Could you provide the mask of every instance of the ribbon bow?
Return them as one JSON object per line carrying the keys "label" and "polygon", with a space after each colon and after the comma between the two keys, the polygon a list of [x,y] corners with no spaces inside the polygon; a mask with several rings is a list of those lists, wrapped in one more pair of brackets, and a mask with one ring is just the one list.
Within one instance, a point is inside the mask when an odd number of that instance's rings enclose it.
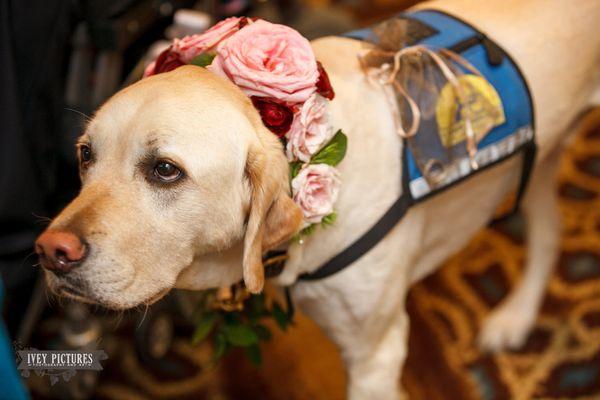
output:
{"label": "ribbon bow", "polygon": [[[459,81],[458,76],[448,60],[452,61],[478,76],[482,76],[480,72],[466,60],[457,54],[447,49],[440,49],[435,51],[423,45],[416,45],[405,47],[395,52],[376,49],[371,49],[359,54],[359,60],[366,73],[382,86],[395,117],[397,134],[403,138],[412,138],[418,131],[421,119],[421,112],[416,102],[398,80],[403,58],[429,56],[444,77],[452,86],[460,106],[464,113],[467,152],[470,160],[470,164],[473,169],[479,169],[475,157],[477,150],[477,140],[472,125],[472,116],[467,97]],[[409,128],[405,130],[398,108],[396,93],[400,94],[409,106],[412,116],[412,121]],[[369,64],[368,58],[385,59],[377,68]]]}

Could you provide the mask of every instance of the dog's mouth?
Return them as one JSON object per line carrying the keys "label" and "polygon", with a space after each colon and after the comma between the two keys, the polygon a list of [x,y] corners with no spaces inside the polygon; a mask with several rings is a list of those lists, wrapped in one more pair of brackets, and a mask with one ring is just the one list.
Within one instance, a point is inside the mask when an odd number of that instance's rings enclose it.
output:
{"label": "dog's mouth", "polygon": [[86,289],[87,285],[79,279],[65,275],[57,276],[56,274],[47,271],[46,277],[46,281],[49,288],[54,295],[84,303],[91,304],[98,304],[100,303],[91,297]]}
{"label": "dog's mouth", "polygon": [[[119,305],[99,301],[93,298],[88,294],[77,288],[65,283],[63,283],[54,290],[57,295],[80,302],[93,305],[97,305],[116,310],[128,308],[132,308],[135,306],[127,307],[123,307]],[[139,302],[139,304],[148,306],[154,304],[165,296],[171,289],[163,289],[143,301]]]}
{"label": "dog's mouth", "polygon": [[139,305],[149,306],[155,303],[161,299],[169,292],[171,288],[167,288],[159,290],[145,299],[138,300],[133,303],[124,298],[117,301],[100,298],[94,295],[94,289],[85,282],[79,279],[66,275],[58,278],[54,276],[48,279],[48,286],[55,295],[71,300],[88,304],[100,306],[112,310],[121,310],[133,308]]}
{"label": "dog's mouth", "polygon": [[100,304],[91,298],[85,293],[79,289],[63,282],[60,286],[55,289],[55,291],[58,295],[84,303],[91,304]]}

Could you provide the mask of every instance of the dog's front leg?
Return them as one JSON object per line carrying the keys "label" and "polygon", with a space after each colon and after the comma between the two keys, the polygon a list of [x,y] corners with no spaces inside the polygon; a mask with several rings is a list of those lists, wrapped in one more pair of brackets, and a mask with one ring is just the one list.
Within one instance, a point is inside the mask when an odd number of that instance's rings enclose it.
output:
{"label": "dog's front leg", "polygon": [[529,187],[523,203],[523,212],[527,225],[527,242],[528,246],[527,263],[522,281],[497,309],[492,312],[485,322],[479,340],[481,345],[485,350],[496,351],[519,348],[524,344],[535,322],[544,297],[546,285],[559,254],[560,228],[557,199],[557,192],[555,188],[555,176],[558,166],[561,152],[559,148],[538,164],[534,169]]}
{"label": "dog's front leg", "polygon": [[[360,265],[356,265],[342,276],[323,281],[299,284],[294,289],[293,294],[296,301],[303,311],[321,327],[340,349],[348,374],[348,398],[352,400],[384,400],[405,398],[401,396],[400,383],[401,370],[407,353],[407,344],[409,324],[407,314],[404,308],[404,298],[407,291],[406,280],[398,276],[402,268],[397,269],[394,273],[368,277],[358,272]],[[378,265],[371,265],[371,271],[377,271]]]}
{"label": "dog's front leg", "polygon": [[343,350],[345,362],[348,370],[348,396],[349,400],[376,399],[403,399],[407,398],[400,386],[400,376],[407,352],[408,326],[408,317],[406,311],[402,310],[379,332],[371,332],[367,327],[365,337],[357,335],[355,344]]}

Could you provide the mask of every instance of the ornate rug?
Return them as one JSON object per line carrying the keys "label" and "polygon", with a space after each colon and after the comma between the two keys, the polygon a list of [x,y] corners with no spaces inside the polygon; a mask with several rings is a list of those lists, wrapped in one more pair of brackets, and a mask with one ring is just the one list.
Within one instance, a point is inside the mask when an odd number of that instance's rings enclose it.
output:
{"label": "ornate rug", "polygon": [[403,380],[415,399],[583,399],[600,398],[600,108],[584,119],[582,129],[569,145],[562,160],[558,181],[563,227],[561,257],[549,284],[541,313],[538,317],[535,329],[522,350],[494,355],[482,354],[475,345],[476,336],[484,318],[502,299],[520,279],[524,258],[521,218],[515,218],[480,232],[465,249],[448,261],[444,267],[412,289],[408,305],[411,318],[410,352]]}
{"label": "ornate rug", "polygon": [[[412,399],[434,400],[563,399],[600,399],[600,108],[587,116],[563,157],[558,183],[564,228],[560,261],[551,279],[535,329],[522,350],[491,355],[482,354],[476,346],[476,337],[483,320],[493,306],[499,303],[521,277],[524,253],[521,220],[517,217],[481,231],[466,248],[446,262],[444,267],[411,289],[408,303],[411,325],[408,359],[402,380]],[[135,327],[121,327],[115,336],[103,344],[109,352],[109,362],[101,376],[96,398],[107,399],[321,399],[344,399],[345,376],[337,351],[316,326],[299,314],[296,323],[287,333],[280,333],[275,327],[273,340],[263,346],[263,365],[258,369],[251,366],[241,354],[234,352],[216,368],[205,368],[211,354],[208,346],[192,347],[189,332],[181,332],[161,370],[139,360],[132,345]],[[46,383],[30,381],[35,398],[44,398],[48,393]]]}

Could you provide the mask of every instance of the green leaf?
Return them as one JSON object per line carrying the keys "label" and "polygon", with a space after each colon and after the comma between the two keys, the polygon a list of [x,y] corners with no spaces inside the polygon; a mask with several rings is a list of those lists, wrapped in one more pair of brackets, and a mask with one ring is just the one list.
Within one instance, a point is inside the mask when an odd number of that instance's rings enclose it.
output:
{"label": "green leaf", "polygon": [[347,136],[339,129],[329,143],[314,156],[311,160],[311,164],[327,164],[333,166],[335,166],[341,162],[344,157],[346,153],[347,147]]}
{"label": "green leaf", "polygon": [[316,230],[317,224],[312,224],[308,226],[300,231],[300,235],[303,236],[307,236],[311,234]]}
{"label": "green leaf", "polygon": [[205,67],[211,64],[214,58],[215,58],[215,54],[205,53],[201,53],[201,54],[197,56],[193,59],[191,60],[191,64],[196,65],[201,67]]}
{"label": "green leaf", "polygon": [[223,332],[228,342],[229,343],[235,346],[239,346],[244,347],[257,343],[259,339],[257,334],[251,327],[244,325],[233,325],[229,326],[223,326]]}
{"label": "green leaf", "polygon": [[336,220],[337,218],[337,213],[333,212],[324,217],[322,220],[322,224],[326,226],[332,225]]}
{"label": "green leaf", "polygon": [[222,314],[224,319],[225,325],[231,326],[235,325],[239,325],[241,323],[240,314],[237,312],[223,312]]}
{"label": "green leaf", "polygon": [[303,229],[292,237],[292,241],[299,242],[303,237],[311,235],[316,229],[318,225],[319,224],[311,224]]}
{"label": "green leaf", "polygon": [[288,325],[289,325],[289,320],[287,315],[278,302],[274,302],[272,312],[273,317],[280,328],[280,329],[284,331],[286,330]]}
{"label": "green leaf", "polygon": [[196,345],[205,339],[210,333],[215,325],[216,319],[216,314],[212,313],[208,313],[203,315],[200,320],[196,326],[196,328],[192,337],[192,344]]}
{"label": "green leaf", "polygon": [[213,361],[217,361],[222,358],[225,354],[228,346],[227,345],[227,340],[224,334],[223,333],[219,333],[219,334],[215,336],[214,342]]}
{"label": "green leaf", "polygon": [[260,347],[256,344],[255,344],[245,348],[245,352],[247,357],[252,364],[256,367],[260,366],[262,362],[262,357]]}
{"label": "green leaf", "polygon": [[250,317],[254,317],[258,318],[259,317],[264,316],[266,310],[265,307],[265,298],[263,293],[257,295],[253,294],[250,298],[250,308],[249,313]]}
{"label": "green leaf", "polygon": [[296,161],[289,164],[290,170],[290,178],[292,179],[296,177],[302,166],[302,162],[298,161]]}
{"label": "green leaf", "polygon": [[260,340],[264,341],[268,341],[272,338],[272,334],[270,330],[265,326],[261,324],[257,324],[254,328]]}

